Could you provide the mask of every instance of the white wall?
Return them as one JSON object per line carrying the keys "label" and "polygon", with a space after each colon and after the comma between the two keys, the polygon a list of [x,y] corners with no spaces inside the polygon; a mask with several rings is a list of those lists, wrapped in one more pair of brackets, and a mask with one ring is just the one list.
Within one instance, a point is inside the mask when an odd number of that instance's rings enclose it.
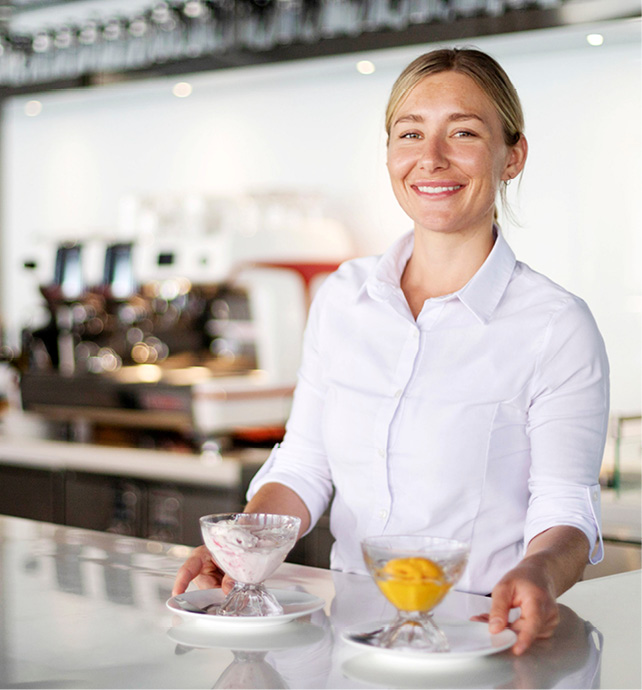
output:
{"label": "white wall", "polygon": [[[41,115],[25,117],[26,98],[15,98],[5,106],[3,129],[4,190],[1,312],[6,326],[14,335],[39,297],[18,263],[26,248],[47,238],[115,234],[119,199],[129,193],[229,193],[280,189],[322,192],[353,234],[360,252],[379,252],[410,225],[389,191],[384,162],[383,112],[391,83],[406,63],[432,45],[189,76],[194,91],[189,98],[177,99],[170,92],[177,79],[163,79],[67,93],[43,94]],[[642,281],[641,276],[640,66],[639,23],[620,22],[598,27],[562,29],[468,41],[497,56],[515,82],[525,106],[530,157],[522,183],[509,190],[522,227],[505,229],[518,257],[588,300],[605,337],[612,365],[612,401],[614,410],[640,410]],[[365,76],[355,71],[355,60],[366,57],[376,63],[376,73]],[[601,30],[606,40],[600,48],[588,46],[584,37],[589,30]]]}

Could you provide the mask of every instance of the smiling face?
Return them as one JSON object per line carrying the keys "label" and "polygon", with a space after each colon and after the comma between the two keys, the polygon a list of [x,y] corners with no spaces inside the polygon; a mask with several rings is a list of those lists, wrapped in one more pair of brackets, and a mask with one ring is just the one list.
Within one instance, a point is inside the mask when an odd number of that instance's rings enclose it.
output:
{"label": "smiling face", "polygon": [[526,142],[523,135],[515,146],[505,144],[500,118],[490,99],[470,77],[456,71],[444,71],[421,79],[400,104],[393,116],[388,146],[387,164],[394,193],[400,205],[414,222],[416,230],[424,229],[432,232],[468,235],[492,232],[496,194],[502,181],[516,176],[524,166],[526,155]]}

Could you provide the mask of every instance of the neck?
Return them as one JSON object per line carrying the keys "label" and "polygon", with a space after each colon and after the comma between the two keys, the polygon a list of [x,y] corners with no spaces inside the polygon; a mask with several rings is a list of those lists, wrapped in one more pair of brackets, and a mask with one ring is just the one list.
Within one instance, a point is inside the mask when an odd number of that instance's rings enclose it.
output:
{"label": "neck", "polygon": [[472,278],[482,265],[492,249],[495,239],[491,225],[487,231],[465,236],[428,232],[420,228],[415,228],[414,249],[402,276],[401,286],[415,319],[421,310],[426,299],[447,295],[459,290]]}

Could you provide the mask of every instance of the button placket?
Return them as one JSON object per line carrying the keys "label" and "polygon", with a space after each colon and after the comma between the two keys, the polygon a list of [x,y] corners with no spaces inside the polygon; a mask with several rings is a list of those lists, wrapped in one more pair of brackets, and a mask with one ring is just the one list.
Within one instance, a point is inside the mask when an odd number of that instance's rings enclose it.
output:
{"label": "button placket", "polygon": [[418,322],[421,326],[420,330],[429,330],[433,328],[438,321],[442,312],[447,304],[446,300],[428,305],[425,304],[418,318]]}
{"label": "button placket", "polygon": [[376,461],[373,468],[378,477],[377,483],[378,489],[373,499],[374,506],[379,506],[372,514],[371,528],[375,534],[384,528],[389,519],[392,502],[388,473],[388,446],[391,430],[405,390],[411,380],[415,370],[416,361],[420,351],[420,330],[414,323],[407,333],[400,350],[397,367],[393,377],[391,392],[386,400],[382,401],[376,421],[375,444]]}

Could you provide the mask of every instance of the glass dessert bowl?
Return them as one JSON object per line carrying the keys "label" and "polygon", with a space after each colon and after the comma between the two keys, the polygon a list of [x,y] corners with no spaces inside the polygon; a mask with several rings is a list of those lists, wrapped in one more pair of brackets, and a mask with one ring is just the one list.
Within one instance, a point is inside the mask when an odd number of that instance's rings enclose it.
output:
{"label": "glass dessert bowl", "polygon": [[296,542],[301,519],[291,516],[255,513],[210,514],[200,518],[201,531],[205,544],[216,564],[235,581],[233,588],[218,609],[218,615],[241,616],[260,616],[281,615],[284,610],[262,583],[276,571]]}
{"label": "glass dessert bowl", "polygon": [[417,650],[429,652],[448,652],[449,646],[446,637],[433,620],[432,611],[444,598],[461,576],[466,566],[469,552],[468,544],[455,540],[415,535],[396,535],[365,538],[362,543],[363,556],[368,570],[384,596],[397,610],[396,618],[370,639],[369,644],[387,648]]}

